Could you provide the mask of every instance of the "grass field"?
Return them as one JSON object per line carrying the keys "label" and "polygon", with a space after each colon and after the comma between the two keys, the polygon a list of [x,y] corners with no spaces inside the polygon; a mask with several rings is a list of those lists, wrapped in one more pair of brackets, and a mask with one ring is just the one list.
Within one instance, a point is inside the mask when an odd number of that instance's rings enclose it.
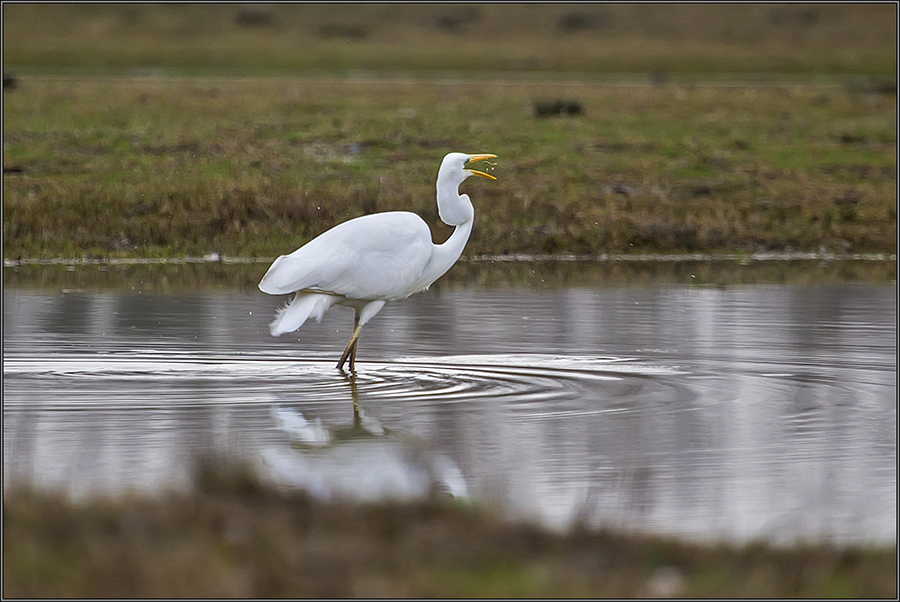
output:
{"label": "grass field", "polygon": [[896,4],[556,4],[276,4],[272,5],[8,4],[4,5],[4,66],[30,71],[96,73],[171,70],[187,73],[253,74],[319,71],[335,73],[357,70],[394,71],[538,72],[715,74],[751,73],[838,74],[896,77]]}
{"label": "grass field", "polygon": [[[263,9],[236,5],[5,5],[4,10],[4,68],[16,71],[16,86],[4,89],[4,258],[224,255],[270,257],[290,250],[339,221],[378,210],[409,209],[425,217],[441,241],[450,231],[437,220],[433,188],[438,162],[448,150],[498,154],[497,181],[465,184],[476,205],[476,228],[466,254],[732,251],[785,250],[894,253],[896,249],[896,28],[893,5],[637,5],[273,5]],[[534,103],[546,100],[576,101],[583,114],[538,118]]]}
{"label": "grass field", "polygon": [[[550,84],[488,84],[393,80],[167,79],[26,79],[4,98],[4,160],[4,179],[4,258],[31,257],[230,255],[271,257],[287,251],[341,220],[376,211],[403,209],[419,212],[441,240],[451,231],[437,220],[433,182],[441,156],[452,150],[496,153],[498,182],[467,182],[464,187],[476,204],[476,227],[466,254],[738,251],[827,249],[833,252],[893,252],[896,238],[896,97],[833,87],[776,85],[758,86]],[[583,116],[535,118],[533,100],[558,95],[575,98],[585,108]]]}

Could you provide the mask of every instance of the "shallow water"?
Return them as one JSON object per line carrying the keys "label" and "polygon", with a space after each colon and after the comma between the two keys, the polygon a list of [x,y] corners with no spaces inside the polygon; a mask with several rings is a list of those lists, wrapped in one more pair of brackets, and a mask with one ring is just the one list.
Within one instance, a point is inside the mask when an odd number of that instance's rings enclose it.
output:
{"label": "shallow water", "polygon": [[23,481],[80,495],[189,488],[198,457],[245,457],[275,482],[326,497],[409,498],[437,491],[494,505],[515,516],[562,528],[577,520],[613,528],[675,535],[693,539],[894,543],[896,539],[896,283],[877,284],[694,286],[674,283],[550,288],[468,285],[430,291],[390,305],[363,331],[355,379],[333,368],[351,331],[353,313],[337,306],[322,320],[276,340],[266,327],[282,300],[249,289],[152,292],[141,287],[74,291],[6,282],[4,293],[4,486]]}

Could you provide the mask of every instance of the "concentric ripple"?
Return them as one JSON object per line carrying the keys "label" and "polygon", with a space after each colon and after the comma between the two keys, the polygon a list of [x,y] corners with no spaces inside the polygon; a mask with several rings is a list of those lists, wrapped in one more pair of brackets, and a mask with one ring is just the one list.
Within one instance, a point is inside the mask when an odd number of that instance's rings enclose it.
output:
{"label": "concentric ripple", "polygon": [[[293,400],[347,401],[350,375],[335,370],[332,361],[266,354],[205,355],[152,350],[136,352],[98,353],[57,353],[38,356],[8,356],[4,362],[5,404],[9,409],[20,405],[52,407],[120,406],[124,404],[138,406],[222,403],[240,404],[289,395]],[[401,358],[394,361],[361,362],[352,382],[356,392],[367,400],[440,403],[505,398],[521,403],[553,401],[584,394],[585,390],[605,390],[609,395],[619,396],[626,390],[640,389],[644,380],[659,376],[669,377],[680,372],[674,368],[644,364],[634,359],[569,357],[532,354],[512,354]]]}

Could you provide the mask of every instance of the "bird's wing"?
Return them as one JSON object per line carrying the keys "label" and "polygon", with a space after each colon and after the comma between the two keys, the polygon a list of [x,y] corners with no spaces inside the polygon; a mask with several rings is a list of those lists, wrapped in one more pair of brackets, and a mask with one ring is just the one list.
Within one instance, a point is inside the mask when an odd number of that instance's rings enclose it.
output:
{"label": "bird's wing", "polygon": [[432,253],[433,245],[429,228],[418,215],[407,212],[387,212],[353,219],[338,225],[322,234],[291,254],[277,258],[259,284],[261,291],[273,294],[282,294],[302,290],[310,290],[330,293],[353,299],[379,299],[388,300],[405,297],[417,291],[411,289],[419,278]]}

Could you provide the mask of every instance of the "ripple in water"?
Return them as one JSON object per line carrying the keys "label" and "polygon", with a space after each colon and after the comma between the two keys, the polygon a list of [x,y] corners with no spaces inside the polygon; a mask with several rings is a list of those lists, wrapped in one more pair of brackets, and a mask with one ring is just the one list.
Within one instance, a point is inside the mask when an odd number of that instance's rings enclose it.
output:
{"label": "ripple in water", "polygon": [[[826,290],[770,289],[674,291],[640,290],[534,292],[457,294],[410,300],[401,315],[386,311],[372,327],[354,380],[334,370],[334,353],[345,341],[345,323],[327,320],[295,341],[270,339],[256,297],[236,295],[148,299],[111,295],[73,299],[29,292],[4,307],[4,483],[23,480],[81,495],[191,487],[193,461],[210,453],[249,458],[277,484],[303,488],[323,497],[350,495],[364,499],[407,498],[435,491],[482,500],[517,516],[564,528],[576,519],[610,527],[704,539],[894,543],[896,527],[896,351],[895,292],[855,288]],[[434,333],[451,353],[427,356],[423,341]],[[516,353],[490,353],[491,329]],[[432,315],[452,316],[455,310],[470,317],[465,321],[442,320],[438,331]],[[556,308],[561,312],[555,319],[520,320]]]}

